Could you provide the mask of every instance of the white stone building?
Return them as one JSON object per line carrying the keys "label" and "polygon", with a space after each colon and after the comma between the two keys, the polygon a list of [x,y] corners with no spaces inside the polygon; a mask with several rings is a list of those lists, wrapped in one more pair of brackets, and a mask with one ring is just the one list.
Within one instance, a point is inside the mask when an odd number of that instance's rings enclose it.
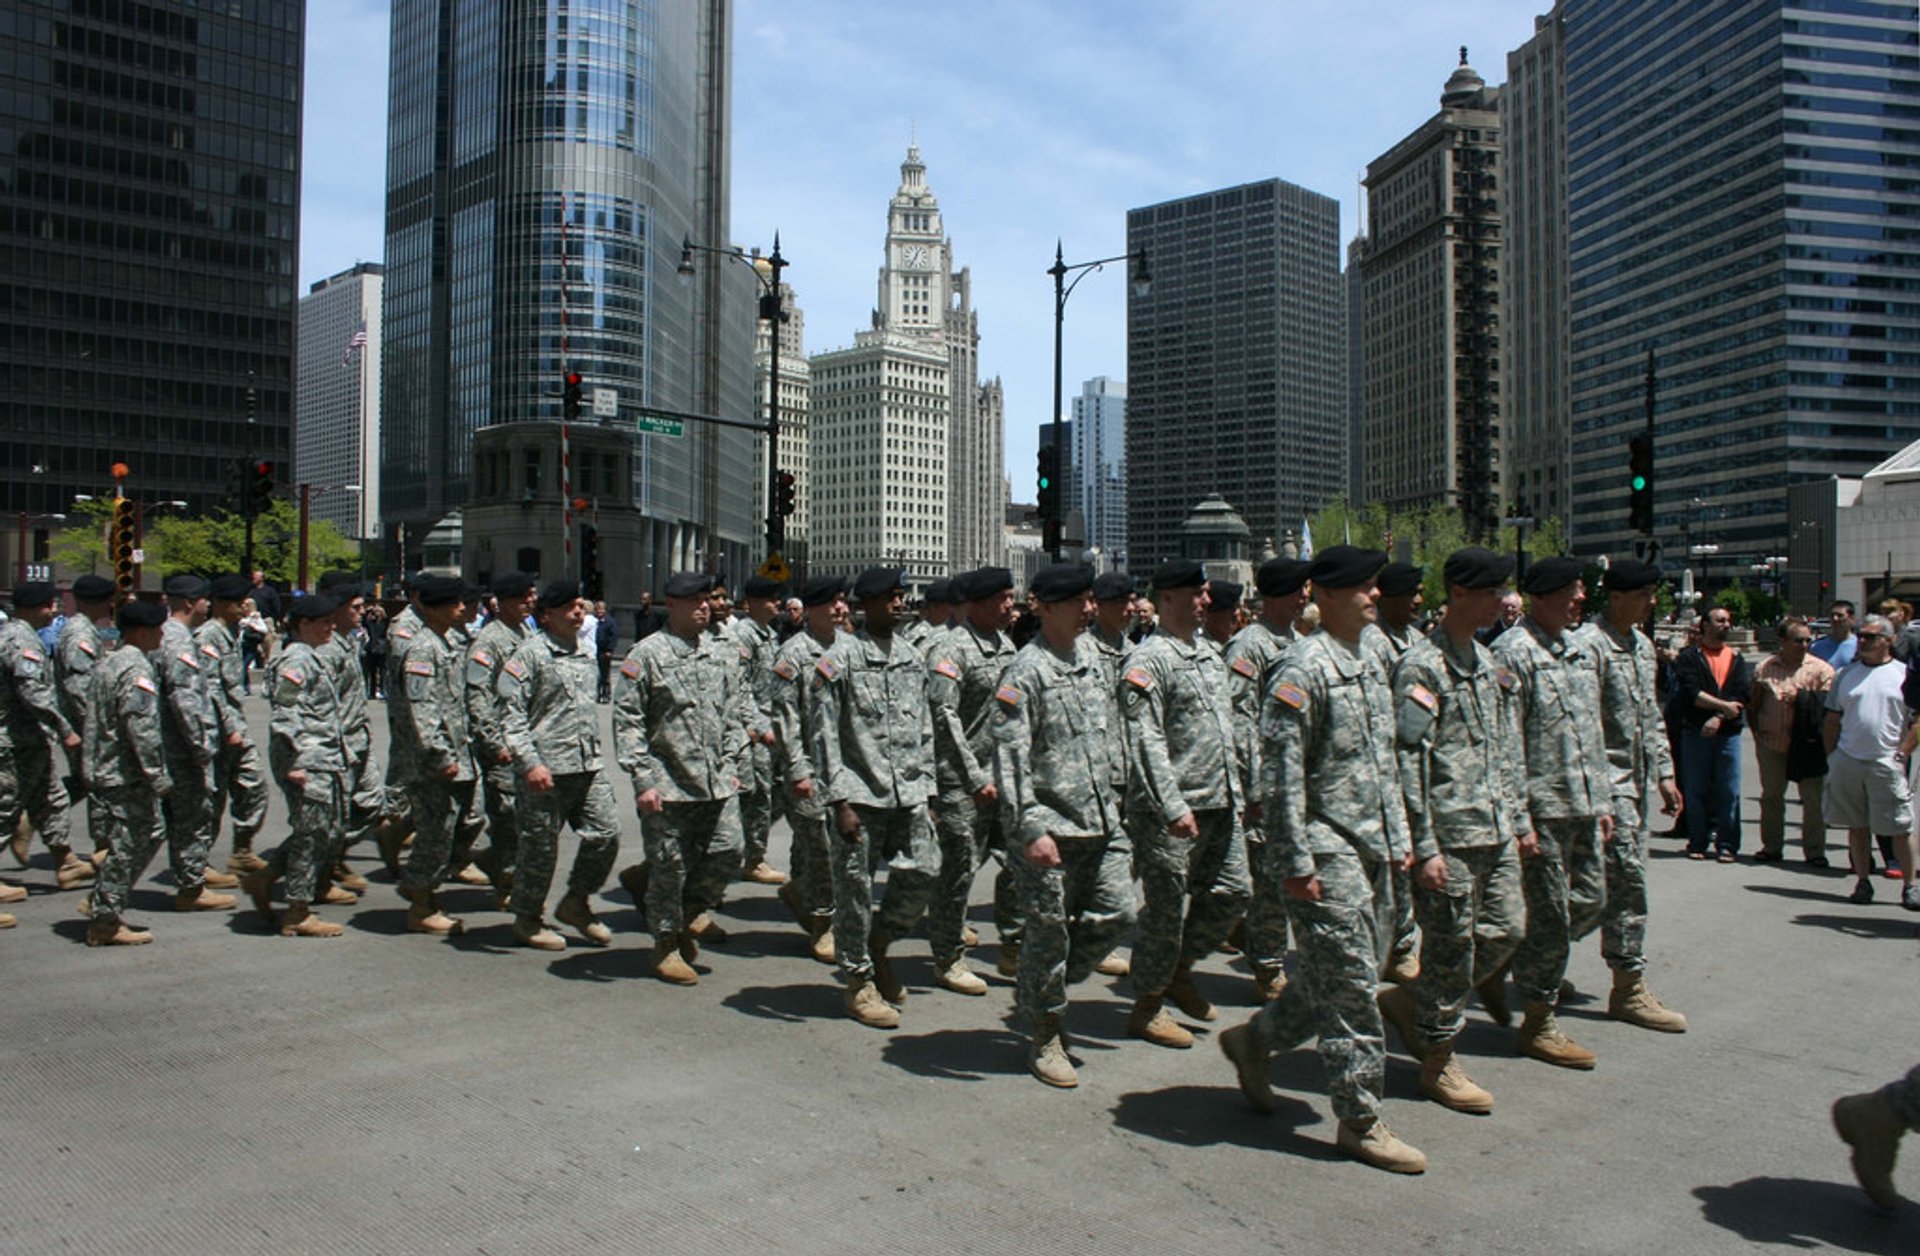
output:
{"label": "white stone building", "polygon": [[311,518],[332,521],[346,537],[357,539],[380,537],[381,318],[384,269],[380,263],[362,263],[316,283],[298,305],[293,483],[312,485]]}

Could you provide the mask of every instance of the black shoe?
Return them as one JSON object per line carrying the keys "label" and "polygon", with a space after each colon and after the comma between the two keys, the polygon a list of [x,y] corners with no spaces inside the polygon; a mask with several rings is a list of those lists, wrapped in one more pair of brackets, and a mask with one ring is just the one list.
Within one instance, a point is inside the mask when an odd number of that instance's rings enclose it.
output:
{"label": "black shoe", "polygon": [[1831,865],[1829,858],[1823,855],[1807,856],[1805,862],[1807,866],[1817,869],[1828,869]]}
{"label": "black shoe", "polygon": [[1754,853],[1751,858],[1754,863],[1769,863],[1780,862],[1783,858],[1782,852],[1763,849]]}

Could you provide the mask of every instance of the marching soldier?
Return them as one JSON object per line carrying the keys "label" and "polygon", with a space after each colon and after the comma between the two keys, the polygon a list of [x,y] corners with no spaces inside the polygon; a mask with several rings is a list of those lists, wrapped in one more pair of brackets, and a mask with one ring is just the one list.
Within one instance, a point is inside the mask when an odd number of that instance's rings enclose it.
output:
{"label": "marching soldier", "polygon": [[393,775],[401,780],[410,799],[415,835],[401,879],[401,891],[411,904],[405,927],[410,931],[445,937],[461,930],[461,922],[440,910],[436,892],[451,871],[456,822],[471,804],[475,775],[462,685],[463,661],[449,640],[462,607],[462,582],[455,577],[423,576],[415,586],[419,629],[391,642],[399,657],[400,683],[388,690],[388,711]]}
{"label": "marching soldier", "polygon": [[172,788],[165,805],[172,870],[176,881],[175,910],[228,910],[236,904],[232,896],[211,892],[237,885],[237,877],[207,867],[213,840],[211,795],[214,758],[222,739],[212,696],[214,661],[203,656],[193,634],[205,621],[209,607],[210,583],[199,576],[182,575],[169,578],[163,587],[170,613],[163,629],[159,667],[164,712],[162,730]]}
{"label": "marching soldier", "polygon": [[[928,814],[928,802],[934,791],[933,724],[924,656],[895,636],[906,589],[899,569],[872,568],[857,577],[852,591],[865,616],[864,629],[835,643],[816,663],[811,682],[814,782],[830,814],[829,835],[834,881],[834,928],[846,1010],[856,1021],[877,1028],[895,1028],[907,992],[888,962],[888,947],[918,923],[934,890],[940,854]],[[873,877],[883,863],[889,871],[880,911],[873,909]]]}
{"label": "marching soldier", "polygon": [[1136,999],[1128,1023],[1129,1034],[1163,1047],[1190,1048],[1193,1036],[1162,1010],[1168,996],[1189,1017],[1208,1022],[1218,1014],[1192,983],[1192,965],[1218,947],[1244,912],[1250,893],[1242,820],[1249,803],[1237,760],[1225,666],[1218,651],[1199,635],[1200,617],[1207,604],[1207,576],[1200,563],[1176,559],[1161,566],[1153,580],[1160,626],[1129,655],[1120,688],[1128,733],[1129,786],[1125,810],[1145,900],[1131,966]]}
{"label": "marching soldier", "polygon": [[464,695],[473,736],[489,840],[489,850],[476,861],[493,882],[497,907],[508,908],[519,848],[516,814],[518,782],[513,758],[502,733],[502,702],[497,686],[503,667],[530,635],[525,624],[537,601],[536,577],[517,570],[494,578],[491,587],[499,611],[476,635],[466,654]]}
{"label": "marching soldier", "polygon": [[[993,764],[993,696],[1017,649],[1006,633],[1013,616],[1012,572],[987,566],[962,577],[967,616],[929,642],[927,690],[932,707],[937,795],[935,829],[941,851],[937,882],[929,908],[928,931],[938,986],[963,995],[985,995],[987,984],[966,965],[964,931],[973,882],[986,852],[1005,853]],[[1003,868],[994,888],[1002,975],[1016,974],[1020,934],[1010,870]]]}
{"label": "marching soldier", "polygon": [[776,787],[787,792],[787,815],[792,834],[792,880],[778,890],[781,898],[810,938],[812,957],[823,963],[834,963],[836,956],[833,934],[833,884],[825,810],[810,750],[814,740],[807,686],[819,659],[832,647],[847,616],[845,579],[826,575],[807,580],[800,596],[805,615],[804,627],[781,647],[774,662],[771,718],[776,733],[772,751]]}
{"label": "marching soldier", "polygon": [[[23,813],[32,821],[53,857],[59,888],[70,888],[94,879],[95,865],[72,855],[68,796],[55,760],[55,744],[70,752],[79,746],[78,736],[61,709],[54,672],[37,632],[53,619],[54,586],[34,580],[16,585],[13,591],[13,615],[0,629],[0,832],[15,834]],[[25,895],[7,894],[9,902]]]}
{"label": "marching soldier", "polygon": [[1273,869],[1284,882],[1295,939],[1302,952],[1301,975],[1243,1026],[1224,1032],[1220,1046],[1237,1070],[1242,1091],[1257,1111],[1272,1111],[1268,1058],[1316,1036],[1338,1126],[1338,1148],[1361,1162],[1393,1172],[1423,1173],[1427,1158],[1394,1136],[1379,1115],[1384,1089],[1384,1032],[1375,994],[1394,925],[1392,865],[1412,858],[1395,752],[1393,694],[1362,638],[1375,617],[1376,575],[1387,559],[1382,552],[1340,544],[1317,554],[1309,573],[1321,619],[1318,631],[1287,652],[1263,713],[1262,802]]}
{"label": "marching soldier", "polygon": [[587,606],[573,581],[550,584],[539,596],[540,632],[525,640],[501,668],[497,685],[501,703],[501,736],[511,752],[518,777],[519,866],[512,889],[513,935],[524,945],[548,951],[565,950],[565,941],[544,924],[545,901],[553,878],[561,823],[570,824],[581,839],[566,894],[555,909],[555,920],[574,928],[592,945],[607,946],[613,934],[596,916],[588,900],[604,886],[619,849],[617,805],[601,752],[597,709],[598,667],[594,643],[580,641]]}
{"label": "marching soldier", "polygon": [[[1368,643],[1377,653],[1389,684],[1400,661],[1420,638],[1418,616],[1423,603],[1424,569],[1412,563],[1390,562],[1379,574],[1378,619],[1367,636]],[[1396,872],[1395,905],[1397,913],[1394,936],[1384,977],[1397,984],[1413,981],[1419,970],[1419,946],[1411,884],[1405,872]]]}
{"label": "marching soldier", "polygon": [[129,925],[123,918],[132,885],[145,871],[166,832],[161,808],[171,789],[164,749],[159,678],[151,658],[160,648],[166,612],[159,602],[128,601],[120,608],[116,620],[123,641],[94,666],[88,704],[94,718],[87,724],[83,755],[88,766],[90,794],[106,811],[109,852],[92,895],[87,946],[142,945],[153,940],[150,931]]}
{"label": "marching soldier", "polygon": [[231,574],[211,581],[212,613],[193,635],[207,674],[208,690],[217,725],[217,741],[212,767],[213,792],[209,802],[209,848],[216,842],[222,814],[231,807],[233,823],[232,855],[227,863],[231,872],[247,872],[262,863],[252,848],[266,817],[267,793],[257,749],[250,735],[242,702],[245,696],[245,677],[238,636],[244,601],[250,596],[251,584],[245,575]]}
{"label": "marching soldier", "polygon": [[930,640],[951,626],[950,605],[953,581],[948,579],[936,579],[927,586],[917,617],[902,625],[897,635],[926,655],[931,652]]}
{"label": "marching soldier", "polygon": [[1658,566],[1635,559],[1614,560],[1607,572],[1608,601],[1604,617],[1577,630],[1599,660],[1601,711],[1606,752],[1611,766],[1615,819],[1612,840],[1604,845],[1605,905],[1598,922],[1602,937],[1602,953],[1614,976],[1608,1011],[1614,1019],[1664,1032],[1685,1032],[1686,1016],[1664,1006],[1645,984],[1645,938],[1648,909],[1645,806],[1650,788],[1657,790],[1663,815],[1677,816],[1682,808],[1657,691],[1655,648],[1639,627],[1650,616],[1660,576]]}
{"label": "marching soldier", "polygon": [[727,934],[709,915],[738,869],[743,841],[738,798],[747,750],[746,710],[736,642],[711,633],[713,577],[697,573],[679,573],[667,580],[667,627],[639,641],[624,659],[614,684],[613,721],[617,761],[633,782],[647,862],[621,872],[621,880],[642,909],[655,941],[654,971],[665,983],[695,985],[699,976],[692,966],[700,941],[723,942]]}
{"label": "marching soldier", "polygon": [[[1613,838],[1615,800],[1598,701],[1597,655],[1592,641],[1572,631],[1585,600],[1579,559],[1558,557],[1536,561],[1524,578],[1529,613],[1494,642],[1493,653],[1515,678],[1514,698],[1525,784],[1526,819],[1518,827],[1527,928],[1512,961],[1515,984],[1527,1008],[1517,1043],[1520,1053],[1561,1067],[1591,1069],[1596,1057],[1562,1032],[1555,1013],[1573,936],[1583,936],[1598,922],[1604,906],[1605,878],[1601,848]],[[1505,1008],[1498,978],[1482,991],[1483,1001],[1498,1018]]]}
{"label": "marching soldier", "polygon": [[785,585],[757,574],[746,581],[743,591],[744,616],[732,620],[728,628],[740,646],[746,681],[745,692],[757,714],[750,740],[749,774],[743,782],[741,808],[744,833],[743,878],[764,885],[785,885],[788,878],[766,862],[769,834],[773,822],[784,812],[783,800],[773,786],[772,745],[776,734],[770,723],[774,658],[781,644],[772,624],[785,593]]}
{"label": "marching soldier", "polygon": [[[77,611],[64,624],[57,645],[55,658],[62,712],[84,745],[85,726],[91,720],[89,704],[92,673],[108,652],[108,643],[102,629],[114,629],[114,582],[104,577],[90,573],[77,577],[72,586]],[[93,803],[86,782],[85,753],[76,750],[72,755],[76,793],[88,795],[88,828],[96,864],[103,862],[111,842],[106,809]]]}
{"label": "marching soldier", "polygon": [[1045,1084],[1066,1089],[1078,1084],[1061,1032],[1069,985],[1088,976],[1134,919],[1130,848],[1120,826],[1120,796],[1112,780],[1105,723],[1111,714],[1099,650],[1080,633],[1091,606],[1092,572],[1079,565],[1056,565],[1037,573],[1030,586],[1038,602],[1039,632],[1007,668],[993,695],[994,775],[1010,836],[1010,859],[1025,925],[1015,1004],[1030,1026],[1029,1070]]}
{"label": "marching soldier", "polygon": [[[1091,588],[1095,607],[1084,634],[1093,650],[1102,678],[1106,756],[1115,799],[1121,800],[1124,827],[1124,802],[1127,784],[1126,722],[1119,703],[1119,685],[1125,659],[1134,646],[1127,633],[1132,617],[1133,592],[1131,579],[1123,574],[1109,573],[1096,577]],[[1113,950],[1095,964],[1095,971],[1106,976],[1125,976],[1131,971],[1128,956]]]}
{"label": "marching soldier", "polygon": [[349,762],[342,687],[358,690],[358,676],[344,677],[320,652],[334,637],[337,605],[330,596],[320,595],[294,598],[284,615],[292,638],[273,661],[268,691],[272,709],[269,746],[270,766],[287,802],[290,834],[260,868],[247,872],[242,884],[259,914],[273,926],[272,884],[284,875],[288,909],[277,925],[281,937],[337,937],[343,926],[315,917],[310,906],[323,894],[345,835]]}
{"label": "marching soldier", "polygon": [[378,844],[381,830],[394,822],[387,819],[387,797],[380,768],[372,754],[371,726],[363,675],[354,636],[364,619],[365,599],[359,580],[353,572],[327,572],[318,582],[318,592],[333,603],[331,636],[313,648],[321,666],[327,668],[339,697],[345,760],[343,837],[332,845],[336,855],[316,889],[319,902],[347,904],[370,887],[364,877],[350,870],[344,859],[345,850],[372,832]]}

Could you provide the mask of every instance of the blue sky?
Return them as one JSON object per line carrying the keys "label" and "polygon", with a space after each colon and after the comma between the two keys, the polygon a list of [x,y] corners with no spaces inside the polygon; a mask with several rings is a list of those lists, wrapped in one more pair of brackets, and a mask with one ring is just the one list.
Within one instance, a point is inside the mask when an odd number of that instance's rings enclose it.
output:
{"label": "blue sky", "polygon": [[[871,321],[888,202],[910,137],[917,138],[960,265],[971,268],[981,332],[981,373],[1003,379],[1007,398],[1007,466],[1017,497],[1031,500],[1036,427],[1049,416],[1052,370],[1051,261],[1059,238],[1069,263],[1122,253],[1128,208],[1274,176],[1340,199],[1345,241],[1356,229],[1359,179],[1367,162],[1432,115],[1463,43],[1489,83],[1505,81],[1505,53],[1526,40],[1550,0],[1005,0],[943,0],[901,6],[862,0],[736,0],[732,211],[734,244],[766,248],[779,230],[812,352],[844,346]],[[381,256],[388,7],[383,0],[329,0],[308,6],[301,284]],[[1069,303],[1063,344],[1065,396],[1093,375],[1125,376],[1125,278],[1117,269],[1087,278]]]}

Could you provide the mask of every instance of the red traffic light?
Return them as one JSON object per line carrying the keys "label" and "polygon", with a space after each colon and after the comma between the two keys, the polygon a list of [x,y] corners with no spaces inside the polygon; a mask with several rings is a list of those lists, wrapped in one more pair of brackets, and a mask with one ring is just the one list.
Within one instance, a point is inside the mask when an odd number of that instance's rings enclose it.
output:
{"label": "red traffic light", "polygon": [[273,464],[269,461],[262,460],[255,463],[254,468],[256,475],[264,477],[271,477],[273,470]]}
{"label": "red traffic light", "polygon": [[570,388],[577,388],[581,386],[583,382],[583,378],[581,374],[577,372],[568,372],[565,377],[565,383]]}

